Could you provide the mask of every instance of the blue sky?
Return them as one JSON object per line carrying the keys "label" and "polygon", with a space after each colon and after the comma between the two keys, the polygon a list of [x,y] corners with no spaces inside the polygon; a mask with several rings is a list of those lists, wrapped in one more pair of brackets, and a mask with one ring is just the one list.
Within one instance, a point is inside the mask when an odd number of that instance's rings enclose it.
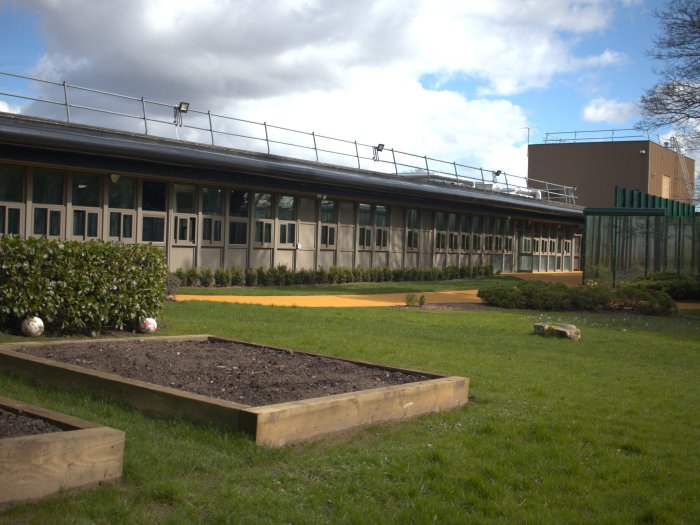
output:
{"label": "blue sky", "polygon": [[[532,144],[543,141],[546,132],[630,128],[640,118],[634,104],[657,79],[652,70],[656,65],[647,55],[660,28],[651,12],[665,3],[658,0],[440,0],[360,0],[350,3],[315,0],[204,0],[200,2],[155,0],[100,2],[84,0],[28,0],[21,2],[0,1],[0,71],[23,74],[168,102],[186,99],[199,109],[372,144],[382,142],[399,150],[525,175],[528,127]],[[24,101],[0,95],[0,109],[22,111]],[[21,92],[25,87],[0,75],[0,91]]]}

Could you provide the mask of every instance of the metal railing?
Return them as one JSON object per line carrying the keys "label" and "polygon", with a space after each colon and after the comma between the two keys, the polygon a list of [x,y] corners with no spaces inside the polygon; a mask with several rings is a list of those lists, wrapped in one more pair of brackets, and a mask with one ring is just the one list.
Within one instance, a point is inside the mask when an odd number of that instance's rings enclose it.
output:
{"label": "metal railing", "polygon": [[285,157],[365,171],[380,175],[422,181],[430,184],[449,185],[528,199],[539,199],[566,204],[575,204],[575,188],[489,169],[423,156],[386,147],[382,144],[372,145],[279,126],[196,110],[192,108],[89,88],[62,82],[49,81],[0,71],[0,95],[30,103],[16,108],[10,107],[10,112],[160,137]]}
{"label": "metal railing", "polygon": [[566,143],[589,142],[610,142],[621,141],[644,140],[654,141],[659,144],[668,143],[670,139],[662,139],[662,137],[649,131],[633,128],[626,128],[624,129],[590,130],[582,131],[549,132],[545,134],[544,143]]}

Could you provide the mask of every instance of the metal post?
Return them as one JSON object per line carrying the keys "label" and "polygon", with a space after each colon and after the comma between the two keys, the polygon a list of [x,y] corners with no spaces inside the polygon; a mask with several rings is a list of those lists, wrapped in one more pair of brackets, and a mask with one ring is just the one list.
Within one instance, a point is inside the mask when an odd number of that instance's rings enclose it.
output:
{"label": "metal post", "polygon": [[148,135],[148,130],[147,119],[146,108],[145,104],[144,97],[141,97],[142,106],[144,122],[145,130],[145,134]]}
{"label": "metal post", "polygon": [[208,113],[207,111],[210,128],[211,141],[211,145],[214,146],[215,144],[213,129],[212,121],[211,117],[211,113],[209,110]]}
{"label": "metal post", "polygon": [[314,145],[314,149],[316,157],[316,162],[319,162],[318,153],[315,135],[315,132],[312,132],[312,136]]}
{"label": "metal post", "polygon": [[66,82],[64,80],[63,82],[64,98],[67,118],[67,122],[70,123],[70,116],[68,99]]}
{"label": "metal post", "polygon": [[361,168],[359,152],[357,141],[354,141],[354,143],[356,151],[356,156],[358,163],[358,170]]}
{"label": "metal post", "polygon": [[456,179],[459,184],[459,178],[458,171],[456,166],[456,162],[453,162],[453,165],[456,178]]}
{"label": "metal post", "polygon": [[264,127],[267,147],[267,152],[269,156],[270,153],[270,146],[268,132],[266,124],[266,122],[263,123]]}
{"label": "metal post", "polygon": [[426,171],[428,176],[428,180],[430,180],[430,171],[427,159],[427,155],[425,155],[424,158],[426,167]]}
{"label": "metal post", "polygon": [[393,148],[391,149],[392,153],[393,162],[395,167],[395,171],[398,178],[399,171],[398,173],[398,167],[396,162],[394,149]]}

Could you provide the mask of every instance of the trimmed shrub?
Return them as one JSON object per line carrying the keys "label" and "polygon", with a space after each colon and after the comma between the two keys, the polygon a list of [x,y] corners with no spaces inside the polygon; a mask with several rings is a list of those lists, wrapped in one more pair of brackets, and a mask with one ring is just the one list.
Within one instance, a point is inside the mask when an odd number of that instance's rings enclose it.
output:
{"label": "trimmed shrub", "polygon": [[204,268],[199,271],[199,281],[201,286],[206,287],[210,287],[214,282],[214,271],[210,268]]}
{"label": "trimmed shrub", "polygon": [[185,278],[184,282],[186,286],[198,286],[200,283],[199,276],[199,272],[196,267],[192,267],[185,271]]}
{"label": "trimmed shrub", "polygon": [[518,285],[514,285],[510,283],[496,283],[478,290],[477,296],[483,300],[485,304],[510,309],[520,309],[526,307],[526,299]]}
{"label": "trimmed shrub", "polygon": [[246,286],[256,286],[258,281],[258,272],[253,267],[248,267],[245,272],[245,282]]}
{"label": "trimmed shrub", "polygon": [[668,294],[675,300],[687,300],[700,299],[700,281],[686,274],[681,274],[666,272],[659,272],[650,275],[644,278],[633,280],[626,284],[639,288],[651,290],[662,291]]}
{"label": "trimmed shrub", "polygon": [[417,305],[418,301],[418,300],[415,293],[407,293],[405,297],[405,302],[406,306],[413,307]]}
{"label": "trimmed shrub", "polygon": [[186,283],[187,279],[186,278],[186,273],[185,269],[180,267],[176,269],[174,273],[176,277],[180,280],[181,286]]}
{"label": "trimmed shrub", "polygon": [[566,310],[571,308],[571,303],[568,292],[568,287],[562,283],[553,283],[538,281],[529,281],[518,285],[525,298],[527,308],[539,310]]}
{"label": "trimmed shrub", "polygon": [[62,333],[100,331],[107,327],[119,328],[136,327],[140,317],[157,317],[162,310],[165,295],[167,271],[163,251],[148,244],[121,244],[92,241],[85,242],[52,240],[32,238],[25,240],[15,237],[0,237],[0,324],[16,329],[27,315],[37,315],[44,321],[47,331]]}
{"label": "trimmed shrub", "polygon": [[605,286],[592,286],[590,287],[573,287],[568,290],[569,297],[571,304],[571,308],[577,310],[586,310],[597,311],[609,308],[613,295],[612,290]]}
{"label": "trimmed shrub", "polygon": [[175,295],[179,287],[182,286],[182,282],[180,278],[174,273],[167,273],[165,281],[165,292],[167,296]]}
{"label": "trimmed shrub", "polygon": [[217,286],[221,287],[225,287],[231,285],[231,270],[226,267],[218,267],[214,272],[214,281]]}
{"label": "trimmed shrub", "polygon": [[635,286],[622,286],[615,291],[613,302],[613,307],[617,309],[630,311],[648,315],[673,315],[677,313],[677,305],[673,300],[670,295],[665,292],[654,290],[643,289]]}
{"label": "trimmed shrub", "polygon": [[230,269],[230,284],[233,286],[242,286],[246,285],[246,274],[240,266],[235,266]]}

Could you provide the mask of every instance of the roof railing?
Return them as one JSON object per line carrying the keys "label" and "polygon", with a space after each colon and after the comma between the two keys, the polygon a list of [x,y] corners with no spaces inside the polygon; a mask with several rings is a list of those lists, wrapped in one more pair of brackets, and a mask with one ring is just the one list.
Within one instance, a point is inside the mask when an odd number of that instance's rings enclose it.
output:
{"label": "roof railing", "polygon": [[15,113],[141,134],[257,153],[287,157],[399,178],[405,178],[435,185],[448,185],[528,199],[540,199],[575,206],[575,187],[567,186],[484,168],[442,160],[389,148],[382,144],[374,145],[228,116],[191,108],[179,109],[177,105],[70,84],[66,82],[56,82],[0,71],[0,95],[30,103],[9,110]]}

